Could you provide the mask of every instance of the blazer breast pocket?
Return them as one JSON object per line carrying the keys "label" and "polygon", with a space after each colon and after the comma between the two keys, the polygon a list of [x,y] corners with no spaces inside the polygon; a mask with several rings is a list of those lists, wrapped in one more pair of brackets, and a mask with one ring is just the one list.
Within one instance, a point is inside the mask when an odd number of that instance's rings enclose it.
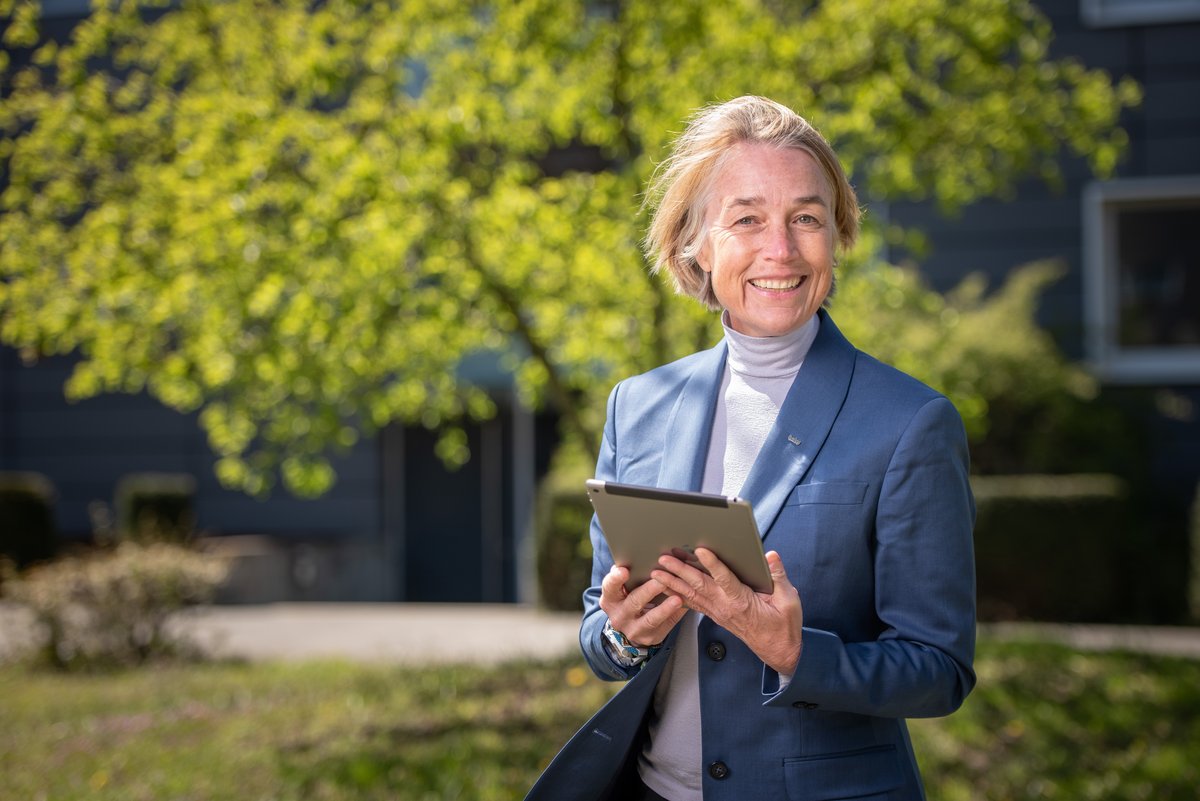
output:
{"label": "blazer breast pocket", "polygon": [[838,481],[831,482],[817,482],[797,485],[790,494],[784,506],[811,505],[861,505],[866,497],[868,482]]}

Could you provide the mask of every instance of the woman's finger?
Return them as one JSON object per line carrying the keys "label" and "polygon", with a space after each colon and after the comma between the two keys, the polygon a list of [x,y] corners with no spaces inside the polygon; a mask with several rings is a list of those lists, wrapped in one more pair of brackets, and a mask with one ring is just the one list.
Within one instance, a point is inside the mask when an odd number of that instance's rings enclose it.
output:
{"label": "woman's finger", "polygon": [[697,558],[720,588],[727,593],[733,593],[738,592],[742,583],[732,571],[709,549],[700,547],[694,551]]}

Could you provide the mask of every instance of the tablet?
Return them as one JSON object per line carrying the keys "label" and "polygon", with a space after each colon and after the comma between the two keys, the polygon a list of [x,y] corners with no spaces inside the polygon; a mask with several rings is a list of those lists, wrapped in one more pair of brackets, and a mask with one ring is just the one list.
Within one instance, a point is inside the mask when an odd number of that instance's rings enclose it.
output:
{"label": "tablet", "polygon": [[713,551],[742,582],[759,592],[772,593],[773,584],[750,503],[737,497],[656,488],[589,479],[586,483],[588,494],[616,564],[629,566],[631,576],[626,585],[629,590],[646,581],[663,553],[671,553],[703,570],[694,554],[695,547],[704,547]]}

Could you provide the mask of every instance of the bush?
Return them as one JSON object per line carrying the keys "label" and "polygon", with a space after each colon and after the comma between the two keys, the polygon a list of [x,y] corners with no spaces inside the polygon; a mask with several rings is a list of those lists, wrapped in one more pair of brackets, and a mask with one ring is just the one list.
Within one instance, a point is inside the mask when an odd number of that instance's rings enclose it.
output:
{"label": "bush", "polygon": [[1189,608],[1191,617],[1194,622],[1200,623],[1200,484],[1198,484],[1192,506],[1190,517],[1190,544]]}
{"label": "bush", "polygon": [[123,542],[114,549],[69,557],[32,569],[5,588],[8,598],[30,609],[42,629],[44,658],[51,664],[61,668],[80,666],[141,664],[152,658],[174,653],[182,643],[166,629],[169,616],[187,606],[210,601],[228,571],[221,559],[168,543],[144,545]]}
{"label": "bush", "polygon": [[582,469],[552,471],[543,481],[539,493],[537,508],[537,565],[539,601],[544,608],[563,611],[582,611],[582,592],[590,585],[592,551],[588,534],[592,511],[583,482],[592,474]]}
{"label": "bush", "polygon": [[115,494],[118,532],[121,539],[144,543],[157,541],[186,542],[191,538],[195,527],[194,503],[195,480],[190,474],[176,473],[150,473],[127,474],[118,483]]}
{"label": "bush", "polygon": [[910,374],[947,395],[961,414],[970,440],[973,469],[982,474],[1108,472],[1128,465],[1129,455],[1139,441],[1126,416],[1099,399],[1099,384],[1080,367],[1067,361],[1050,335],[1036,324],[1036,310],[1043,291],[1063,274],[1063,266],[1054,262],[1037,262],[1014,269],[1000,287],[989,293],[983,276],[971,274],[945,296],[929,288],[917,271],[885,264],[855,266],[845,274],[833,303],[833,314],[848,339],[866,352]]}
{"label": "bush", "polygon": [[1137,572],[1128,569],[1138,539],[1124,481],[1109,475],[972,476],[978,511],[975,532],[979,619],[987,621],[1019,619],[1070,622],[1108,622],[1125,619],[1131,614]]}
{"label": "bush", "polygon": [[18,570],[39,562],[51,559],[55,554],[57,545],[53,516],[54,490],[49,480],[41,474],[29,472],[0,472],[0,557],[7,557]]}
{"label": "bush", "polygon": [[[1060,475],[972,476],[978,511],[975,533],[979,618],[984,621],[1017,620],[1076,622],[1144,621],[1143,597],[1155,593],[1154,552],[1144,553],[1146,532],[1139,528],[1126,484],[1114,475]],[[561,471],[546,477],[539,494],[537,534],[539,599],[544,608],[565,611],[581,610],[581,593],[590,584],[591,550],[587,529],[593,511],[582,488],[585,475],[576,471]],[[1192,592],[1200,597],[1200,560],[1198,556]],[[1199,532],[1194,537],[1200,550]]]}

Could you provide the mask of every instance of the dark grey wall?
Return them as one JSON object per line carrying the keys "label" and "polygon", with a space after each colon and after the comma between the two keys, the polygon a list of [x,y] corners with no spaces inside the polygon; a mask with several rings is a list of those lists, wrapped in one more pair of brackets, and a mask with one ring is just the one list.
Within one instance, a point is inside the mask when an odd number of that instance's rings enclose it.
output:
{"label": "dark grey wall", "polygon": [[[1072,357],[1082,356],[1084,308],[1081,269],[1081,191],[1093,177],[1082,159],[1064,160],[1065,186],[1056,190],[1034,180],[1023,182],[1012,199],[985,201],[972,205],[953,218],[944,217],[929,203],[893,203],[888,211],[893,221],[927,231],[934,250],[919,261],[922,271],[940,291],[956,285],[968,272],[983,271],[996,285],[1012,267],[1041,258],[1063,259],[1070,273],[1046,293],[1041,319]],[[1114,76],[1129,75],[1142,85],[1145,97],[1141,107],[1125,112],[1122,122],[1132,141],[1115,177],[1200,175],[1200,22],[1108,28],[1086,28],[1081,20],[1078,0],[1046,0],[1038,3],[1054,25],[1055,39],[1050,52],[1056,58],[1077,58],[1089,67],[1105,69]]]}
{"label": "dark grey wall", "polygon": [[319,501],[301,500],[278,489],[267,503],[221,487],[213,471],[214,458],[193,415],[178,414],[146,395],[108,394],[75,403],[65,401],[63,386],[74,360],[67,357],[42,358],[34,365],[22,366],[13,348],[0,347],[0,470],[33,470],[49,476],[57,489],[56,521],[63,539],[85,539],[91,534],[88,506],[95,501],[111,504],[117,482],[128,473],[151,471],[190,473],[197,479],[197,521],[199,528],[227,534],[254,533],[284,536],[363,536],[379,531],[378,500],[381,491],[376,441],[363,441],[337,462],[338,481],[333,490]]}
{"label": "dark grey wall", "polygon": [[[894,222],[926,231],[933,250],[918,261],[922,271],[937,289],[947,290],[972,271],[983,271],[996,286],[1012,268],[1036,259],[1059,259],[1067,266],[1068,274],[1045,293],[1038,320],[1051,331],[1069,357],[1083,356],[1084,310],[1082,267],[1082,189],[1093,177],[1082,159],[1068,159],[1064,161],[1065,185],[1056,190],[1032,179],[1021,184],[1013,198],[976,203],[948,219],[929,203],[893,203],[887,211]],[[1132,141],[1114,177],[1200,175],[1200,21],[1090,29],[1081,20],[1079,0],[1044,0],[1038,4],[1050,19],[1056,35],[1050,54],[1058,58],[1077,58],[1089,67],[1105,69],[1115,76],[1128,75],[1140,82],[1145,96],[1140,107],[1125,112],[1122,122]],[[1181,382],[1152,387],[1105,388],[1106,397],[1135,411],[1147,437],[1148,467],[1155,492],[1177,509],[1189,501],[1200,477],[1200,386]]]}

